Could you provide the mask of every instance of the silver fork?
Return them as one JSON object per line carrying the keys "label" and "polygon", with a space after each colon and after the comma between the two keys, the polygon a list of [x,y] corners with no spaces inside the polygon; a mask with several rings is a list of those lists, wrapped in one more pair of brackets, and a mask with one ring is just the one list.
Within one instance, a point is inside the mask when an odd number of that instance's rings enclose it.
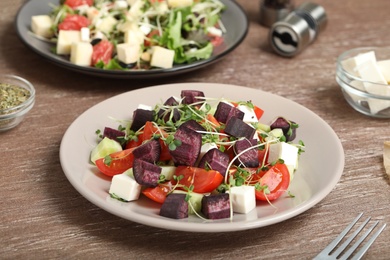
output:
{"label": "silver fork", "polygon": [[[378,224],[379,221],[374,222],[372,226],[369,228],[367,230],[347,251],[345,251],[347,247],[357,235],[358,235],[371,219],[369,216],[347,240],[339,247],[335,250],[336,247],[352,228],[361,217],[364,213],[360,213],[331,243],[321,252],[313,260],[330,259],[336,259],[341,260],[348,259],[354,252],[358,247],[368,236]],[[351,259],[361,259],[375,240],[385,228],[387,224],[383,224],[375,233],[360,249],[357,253],[355,253]]]}

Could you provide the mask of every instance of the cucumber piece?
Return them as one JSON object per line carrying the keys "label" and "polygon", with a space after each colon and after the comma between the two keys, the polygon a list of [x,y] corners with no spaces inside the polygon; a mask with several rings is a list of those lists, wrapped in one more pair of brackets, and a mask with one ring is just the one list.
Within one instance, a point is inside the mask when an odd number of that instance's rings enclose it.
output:
{"label": "cucumber piece", "polygon": [[[194,209],[198,214],[201,213],[202,199],[204,195],[199,193],[191,192],[190,195],[191,196],[188,202],[191,203],[192,207],[189,204],[188,209],[188,213],[189,215],[193,215],[195,214]],[[179,190],[175,190],[171,193],[187,194],[187,192],[185,191]],[[192,208],[193,206],[193,210]]]}
{"label": "cucumber piece", "polygon": [[115,152],[122,151],[122,147],[117,141],[104,137],[94,149],[92,149],[90,158],[92,163],[96,164],[95,163],[95,161],[108,155]]}

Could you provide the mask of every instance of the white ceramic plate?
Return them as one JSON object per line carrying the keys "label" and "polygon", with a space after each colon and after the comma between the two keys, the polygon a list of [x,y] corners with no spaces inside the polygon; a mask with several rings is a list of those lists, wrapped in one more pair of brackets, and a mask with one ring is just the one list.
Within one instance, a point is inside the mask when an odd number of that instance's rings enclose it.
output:
{"label": "white ceramic plate", "polygon": [[[230,85],[202,83],[185,83],[157,86],[131,91],[108,99],[94,106],[85,112],[72,123],[63,137],[60,149],[60,161],[65,175],[78,192],[95,205],[117,216],[136,222],[155,227],[175,230],[199,232],[216,232],[235,231],[262,227],[280,222],[293,217],[311,208],[328,195],[340,179],[344,166],[344,154],[342,146],[337,136],[330,126],[318,116],[304,107],[292,101],[276,95],[253,89]],[[90,151],[96,143],[96,130],[108,126],[117,128],[118,123],[111,118],[124,119],[130,119],[133,112],[140,103],[151,106],[164,101],[172,95],[179,96],[182,89],[194,89],[201,90],[209,97],[220,98],[224,97],[240,101],[246,101],[251,100],[265,110],[262,122],[268,123],[277,116],[283,116],[299,124],[296,140],[303,140],[306,146],[306,152],[302,154],[299,164],[299,168],[289,190],[296,198],[284,196],[273,203],[276,209],[265,203],[258,202],[256,209],[247,214],[235,214],[232,221],[228,219],[213,221],[205,221],[194,216],[181,220],[170,219],[159,216],[159,206],[142,195],[139,201],[127,203],[112,199],[108,193],[110,180],[102,175],[89,161]]]}
{"label": "white ceramic plate", "polygon": [[137,78],[153,78],[171,76],[199,69],[212,64],[220,60],[235,49],[243,41],[247,34],[248,30],[248,20],[244,11],[236,1],[226,0],[220,0],[225,4],[227,8],[222,14],[221,19],[227,31],[224,35],[224,44],[214,49],[213,55],[208,59],[195,62],[189,64],[177,65],[169,69],[156,69],[143,71],[139,70],[138,71],[132,70],[128,71],[116,70],[103,70],[98,68],[78,66],[72,63],[65,57],[54,54],[51,50],[55,45],[41,40],[33,36],[30,28],[31,21],[31,17],[35,15],[49,14],[52,9],[50,5],[58,5],[60,0],[28,0],[20,9],[15,20],[15,25],[18,36],[26,46],[39,55],[54,64],[73,71],[100,77],[132,79]]}

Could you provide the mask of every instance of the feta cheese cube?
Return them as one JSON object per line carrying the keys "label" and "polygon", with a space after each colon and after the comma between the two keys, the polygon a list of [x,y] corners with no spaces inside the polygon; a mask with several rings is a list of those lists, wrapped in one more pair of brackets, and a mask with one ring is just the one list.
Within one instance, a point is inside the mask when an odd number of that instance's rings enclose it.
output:
{"label": "feta cheese cube", "polygon": [[117,47],[118,60],[126,64],[129,64],[137,62],[139,59],[141,50],[141,46],[137,44],[138,45],[123,43],[122,44],[118,44]]}
{"label": "feta cheese cube", "polygon": [[368,61],[371,61],[376,62],[376,57],[374,51],[369,51],[371,52],[362,53],[350,58],[343,61],[341,63],[343,67],[346,71],[352,75],[357,76],[359,76],[357,72],[357,67],[364,63]]}
{"label": "feta cheese cube", "polygon": [[114,4],[114,8],[118,10],[125,9],[128,7],[128,4],[126,0],[116,0]]}
{"label": "feta cheese cube", "polygon": [[59,33],[58,37],[56,51],[57,49],[57,54],[62,55],[69,55],[71,51],[71,47],[73,43],[76,43],[81,41],[81,36],[80,31],[72,30],[60,30]]}
{"label": "feta cheese cube", "polygon": [[175,52],[172,50],[167,49],[159,46],[154,46],[151,60],[151,66],[154,67],[158,67],[167,69],[173,67],[173,64]]}
{"label": "feta cheese cube", "polygon": [[193,0],[167,0],[168,6],[172,8],[179,8],[191,6],[193,4]]}
{"label": "feta cheese cube", "polygon": [[71,47],[70,60],[71,63],[81,66],[90,66],[92,57],[93,49],[92,45],[88,42],[74,42]]}
{"label": "feta cheese cube", "polygon": [[222,30],[215,27],[208,27],[207,30],[207,32],[211,34],[212,35],[216,36],[221,37],[223,33]]}
{"label": "feta cheese cube", "polygon": [[381,73],[384,77],[388,84],[389,82],[390,84],[390,60],[382,60],[377,62],[378,67]]}
{"label": "feta cheese cube", "polygon": [[139,104],[137,108],[140,109],[151,111],[154,109],[150,106],[142,104]]}
{"label": "feta cheese cube", "polygon": [[231,187],[229,192],[231,203],[232,201],[233,212],[246,214],[247,213],[251,211],[256,207],[255,188],[254,186],[248,186],[245,185],[241,186],[237,186]]}
{"label": "feta cheese cube", "polygon": [[80,31],[81,35],[81,41],[85,42],[89,42],[90,40],[90,29],[87,27],[83,27],[83,29],[82,27]]}
{"label": "feta cheese cube", "polygon": [[299,157],[298,153],[299,149],[295,146],[284,142],[280,142],[276,143],[273,143],[269,145],[269,154],[268,161],[269,163],[277,161],[278,159],[282,159],[286,165],[289,170],[290,176],[290,181],[292,180],[294,175],[294,171],[297,169],[298,163],[298,157]]}
{"label": "feta cheese cube", "polygon": [[240,105],[236,107],[245,114],[244,115],[243,121],[249,123],[253,123],[258,122],[257,116],[256,115],[253,109],[245,105]]}
{"label": "feta cheese cube", "polygon": [[139,29],[141,31],[145,34],[143,35],[147,35],[151,32],[152,28],[148,25],[143,24],[143,25],[140,26]]}
{"label": "feta cheese cube", "polygon": [[86,10],[87,18],[91,21],[93,22],[98,19],[98,18],[100,14],[99,10],[96,8],[92,6],[90,7]]}
{"label": "feta cheese cube", "polygon": [[53,23],[49,15],[35,15],[37,16],[32,16],[31,21],[31,31],[37,35],[47,38],[49,38],[53,36],[53,32],[51,29]]}
{"label": "feta cheese cube", "polygon": [[134,178],[130,176],[125,172],[126,173],[115,175],[113,176],[109,191],[109,193],[114,195],[126,201],[130,201],[137,200],[139,197],[141,192],[141,188],[142,186],[137,183]]}
{"label": "feta cheese cube", "polygon": [[143,32],[138,29],[132,29],[126,31],[124,37],[124,42],[130,44],[139,45],[143,44],[145,35],[144,36]]}
{"label": "feta cheese cube", "polygon": [[96,29],[104,33],[108,34],[113,31],[114,28],[118,21],[112,16],[107,16],[102,19],[99,19],[97,23],[96,24]]}

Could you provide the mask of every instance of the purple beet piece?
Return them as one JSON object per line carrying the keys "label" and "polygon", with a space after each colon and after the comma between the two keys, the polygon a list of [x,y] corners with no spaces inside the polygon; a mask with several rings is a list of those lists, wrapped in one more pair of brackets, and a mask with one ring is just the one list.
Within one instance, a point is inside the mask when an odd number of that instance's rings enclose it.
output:
{"label": "purple beet piece", "polygon": [[192,90],[182,90],[181,93],[181,98],[183,98],[183,104],[192,104],[198,102],[202,102],[205,100],[203,99],[199,99],[196,97],[205,97],[204,93],[202,91]]}
{"label": "purple beet piece", "polygon": [[[237,161],[235,161],[235,164],[240,165],[244,165],[244,167],[252,167],[250,168],[258,167],[259,165],[258,153],[257,148],[254,148],[247,151],[240,155],[239,156]],[[234,150],[236,155],[253,146],[257,145],[257,140],[255,139],[247,140],[249,139],[241,139],[236,142],[234,146]]]}
{"label": "purple beet piece", "polygon": [[172,193],[167,196],[165,200],[160,209],[160,215],[166,217],[176,219],[188,218],[188,203],[185,199],[186,195],[184,194],[178,194]]}
{"label": "purple beet piece", "polygon": [[295,122],[291,121],[288,120],[282,117],[279,117],[275,119],[275,121],[270,125],[271,130],[278,128],[282,129],[283,133],[286,138],[286,141],[292,141],[295,139],[296,135],[296,128],[291,126],[296,124]]}
{"label": "purple beet piece", "polygon": [[243,120],[236,117],[232,117],[226,124],[225,129],[225,133],[237,138],[242,137],[243,137],[247,139],[253,139],[254,135],[256,131],[253,127],[249,126],[247,123],[243,122]]}
{"label": "purple beet piece", "polygon": [[[170,119],[171,118],[173,122],[176,122],[181,118],[179,110],[177,108],[169,109],[168,110],[170,111],[167,111],[163,108],[161,108],[158,113],[158,117],[161,118],[163,118],[165,122],[169,121]],[[178,105],[178,103],[174,97],[171,97],[167,99],[164,104],[166,106],[174,106]]]}
{"label": "purple beet piece", "polygon": [[215,113],[214,116],[219,122],[223,123],[227,123],[232,116],[236,117],[240,119],[243,119],[244,117],[244,112],[243,112],[235,107],[224,102],[219,102]]}
{"label": "purple beet piece", "polygon": [[152,163],[139,159],[134,159],[133,166],[133,171],[134,177],[137,183],[141,185],[143,185],[147,187],[156,187],[158,184],[159,177],[161,173],[161,167],[158,166]]}
{"label": "purple beet piece", "polygon": [[216,194],[202,197],[202,212],[205,216],[206,218],[211,219],[219,219],[226,218],[230,217],[230,209],[229,194],[227,193],[223,193],[219,194]]}
{"label": "purple beet piece", "polygon": [[182,145],[177,146],[175,150],[170,150],[170,154],[172,155],[173,160],[176,165],[194,166],[199,156],[202,143],[202,135],[193,130],[189,128],[184,126],[180,126],[174,135],[174,139],[180,140]]}
{"label": "purple beet piece", "polygon": [[149,110],[139,109],[138,107],[133,113],[133,121],[130,128],[132,131],[136,131],[143,127],[147,121],[153,121],[153,111]]}
{"label": "purple beet piece", "polygon": [[223,152],[216,148],[213,148],[206,152],[200,161],[198,165],[199,168],[209,169],[217,171],[223,175],[224,176],[225,176],[229,162],[229,155]]}
{"label": "purple beet piece", "polygon": [[118,137],[122,137],[125,136],[125,132],[115,129],[109,127],[105,127],[103,133],[103,138],[106,137],[110,139],[112,139],[116,141],[120,142],[118,138]]}
{"label": "purple beet piece", "polygon": [[180,126],[182,127],[186,127],[192,129],[190,130],[199,131],[206,131],[204,127],[199,124],[199,123],[194,120],[189,120],[185,122]]}
{"label": "purple beet piece", "polygon": [[148,162],[153,163],[159,160],[161,152],[161,146],[158,140],[153,139],[141,145],[135,149],[133,151],[134,158],[143,160]]}

